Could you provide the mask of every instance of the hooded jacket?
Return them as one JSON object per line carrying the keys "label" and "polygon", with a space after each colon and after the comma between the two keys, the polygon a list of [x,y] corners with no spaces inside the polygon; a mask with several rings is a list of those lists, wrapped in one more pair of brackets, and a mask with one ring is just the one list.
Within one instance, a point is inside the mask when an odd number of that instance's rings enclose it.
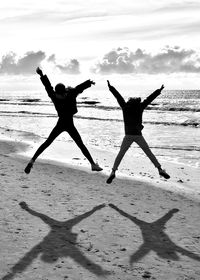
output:
{"label": "hooded jacket", "polygon": [[161,91],[162,90],[158,89],[151,94],[145,99],[141,102],[135,105],[135,106],[130,105],[129,102],[125,102],[124,98],[121,95],[113,86],[110,86],[109,89],[117,100],[123,112],[124,126],[126,136],[127,135],[139,135],[143,134],[141,132],[144,126],[142,124],[142,118],[144,109],[159,95],[160,95]]}
{"label": "hooded jacket", "polygon": [[71,117],[78,112],[77,108],[76,97],[86,89],[92,86],[90,80],[88,80],[78,85],[74,88],[67,88],[65,93],[65,97],[61,99],[57,98],[56,97],[55,92],[47,76],[48,75],[44,75],[40,78],[47,92],[53,103],[58,114],[59,118],[65,119]]}

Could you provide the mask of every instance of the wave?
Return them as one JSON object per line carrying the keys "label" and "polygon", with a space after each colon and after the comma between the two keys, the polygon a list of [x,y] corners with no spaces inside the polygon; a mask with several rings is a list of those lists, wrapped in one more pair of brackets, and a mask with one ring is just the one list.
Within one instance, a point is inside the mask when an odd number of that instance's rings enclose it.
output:
{"label": "wave", "polygon": [[[192,108],[192,106],[188,106],[181,104],[179,106],[175,105],[174,106],[169,104],[164,106],[160,104],[152,104],[145,109],[146,110],[150,110],[167,111],[187,111],[196,112],[200,112],[200,103],[199,106],[196,104],[197,107]],[[95,101],[91,101],[84,104],[83,102],[77,102],[77,103],[81,109],[81,107],[90,108],[94,108],[98,110],[103,110],[107,111],[116,110],[120,110],[122,109],[118,106],[99,105],[96,105],[99,103]],[[95,105],[90,105],[90,104],[94,104]]]}
{"label": "wave", "polygon": [[171,146],[170,145],[168,146],[151,146],[151,148],[156,149],[170,150],[185,151],[200,151],[200,147],[194,146],[173,146],[175,145]]}
{"label": "wave", "polygon": [[[21,139],[35,141],[42,141],[40,140],[45,139],[47,138],[36,133],[26,131],[22,130],[14,129],[10,129],[3,127],[0,126],[0,133],[4,132],[5,133],[13,137],[16,137],[21,140]],[[199,146],[191,145],[193,146],[188,146],[162,145],[154,145],[156,146],[151,145],[150,148],[160,150],[168,150],[168,151],[172,150],[189,152],[193,152],[200,151],[200,147]],[[64,142],[68,140],[56,140],[58,141],[62,141]],[[136,146],[136,149],[140,149],[140,148]]]}
{"label": "wave", "polygon": [[[55,113],[49,113],[35,112],[29,111],[22,110],[18,111],[0,111],[0,116],[5,116],[16,117],[14,116],[21,117],[33,116],[36,117],[46,117],[57,118],[57,114]],[[191,126],[196,128],[200,127],[200,123],[199,121],[195,119],[191,119],[191,120],[182,121],[178,122],[172,121],[159,121],[155,120],[151,121],[146,121],[142,122],[145,124],[160,125],[165,125],[184,126]],[[114,122],[112,121],[119,122],[123,122],[123,120],[122,119],[112,118],[94,117],[90,116],[75,115],[74,118],[81,119],[93,120],[100,121],[105,121]]]}
{"label": "wave", "polygon": [[38,98],[23,98],[21,99],[17,99],[20,100],[22,102],[39,102],[42,100]]}
{"label": "wave", "polygon": [[53,104],[48,102],[49,101],[45,101],[35,102],[36,101],[27,102],[23,101],[25,102],[18,102],[20,101],[16,102],[11,101],[7,102],[8,101],[4,102],[1,102],[0,100],[0,105],[7,105],[20,106],[18,105],[25,106],[23,105],[32,106],[53,106]]}
{"label": "wave", "polygon": [[[188,103],[176,102],[171,103],[170,100],[169,101],[163,104],[164,103],[153,103],[146,108],[145,110],[165,111],[165,112],[169,111],[180,112],[200,112],[200,105],[199,100],[195,100],[195,102]],[[52,102],[39,99],[40,98],[22,98],[14,99],[0,98],[0,105],[15,105],[20,106],[18,105],[35,106],[53,106]],[[103,104],[101,102],[94,100],[88,100],[86,101],[78,101],[77,103],[78,107],[83,108],[89,108],[106,111],[120,110],[122,109],[118,106]]]}
{"label": "wave", "polygon": [[[152,104],[145,109],[146,110],[165,111],[175,111],[180,112],[184,111],[195,112],[200,112],[200,103],[199,106],[196,104],[196,107],[188,106],[181,104],[178,105],[180,106],[168,104],[163,106],[164,105],[158,104]],[[94,108],[98,110],[112,111],[115,110],[120,110],[122,109],[118,106],[99,105],[96,105],[99,103],[95,101],[91,101],[84,104],[81,101],[80,103],[78,102],[79,107]]]}
{"label": "wave", "polygon": [[29,116],[40,117],[57,117],[57,114],[44,113],[38,112],[22,111],[0,111],[0,116],[5,116],[5,115],[9,117],[9,116],[12,117],[25,117]]}
{"label": "wave", "polygon": [[[146,124],[161,125],[168,125],[183,126],[187,126],[200,127],[200,122],[192,120],[191,121],[187,120],[188,121],[181,122],[177,122],[169,121],[171,122],[161,121],[145,121],[142,123]],[[110,121],[123,122],[123,120],[119,119],[110,118],[106,118],[90,117],[86,117],[77,115],[75,118],[86,119],[102,121]]]}
{"label": "wave", "polygon": [[183,107],[173,107],[167,106],[169,107],[149,107],[145,109],[147,110],[151,110],[166,111],[173,111],[180,112],[184,111],[187,112],[185,111],[194,112],[200,112],[200,108]]}

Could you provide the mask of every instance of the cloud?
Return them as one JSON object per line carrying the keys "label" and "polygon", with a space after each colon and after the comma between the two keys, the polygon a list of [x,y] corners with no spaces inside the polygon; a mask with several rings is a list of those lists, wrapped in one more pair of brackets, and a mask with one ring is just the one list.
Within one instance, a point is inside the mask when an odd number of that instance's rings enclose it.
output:
{"label": "cloud", "polygon": [[107,16],[107,14],[103,11],[101,12],[97,10],[87,11],[89,10],[83,11],[79,9],[74,11],[69,12],[59,10],[61,9],[55,10],[51,9],[53,8],[47,9],[47,8],[44,10],[39,9],[34,10],[30,10],[14,12],[14,10],[13,9],[13,14],[11,17],[10,14],[1,18],[0,17],[0,22],[2,23],[6,22],[7,23],[14,24],[12,23],[19,24],[29,24],[27,25],[36,24],[47,23],[51,25],[53,25],[67,22],[71,21],[82,20],[92,19],[90,20],[101,18]]}
{"label": "cloud", "polygon": [[199,58],[194,50],[188,49],[190,50],[180,49],[179,47],[169,48],[171,47],[166,47],[163,51],[155,55],[152,55],[148,54],[145,58],[146,59],[141,60],[138,65],[138,71],[142,73],[154,74],[163,73],[169,74],[172,73],[196,73],[200,72],[200,69]]}
{"label": "cloud", "polygon": [[135,68],[133,56],[135,55],[127,48],[117,48],[104,55],[102,62],[98,62],[94,68],[92,70],[93,72],[102,74],[113,73],[118,73],[123,74],[135,72]]}
{"label": "cloud", "polygon": [[78,60],[76,59],[72,59],[68,62],[63,64],[60,64],[56,62],[56,58],[55,54],[54,54],[50,56],[47,61],[53,64],[55,68],[57,68],[62,72],[66,74],[79,74],[80,72],[80,64]]}
{"label": "cloud", "polygon": [[71,59],[68,63],[60,64],[56,62],[56,58],[55,54],[50,55],[47,59],[45,52],[41,51],[36,52],[30,51],[25,54],[21,57],[17,57],[16,53],[12,52],[9,53],[3,56],[0,62],[0,74],[21,75],[30,75],[35,74],[35,69],[42,64],[45,63],[53,65],[54,68],[59,69],[61,73],[62,72],[66,74],[79,74],[80,72],[80,66],[79,61],[75,59]]}
{"label": "cloud", "polygon": [[134,53],[125,47],[115,49],[104,55],[102,61],[96,63],[96,65],[92,68],[92,72],[102,74],[118,73],[120,74],[137,73],[156,74],[163,73],[167,74],[174,73],[200,73],[200,57],[197,52],[191,49],[187,50],[179,47],[171,47],[167,46],[157,54],[151,54],[144,51],[145,50],[137,49]]}
{"label": "cloud", "polygon": [[79,65],[80,67],[78,60],[74,59],[71,59],[70,62],[63,65],[61,65],[57,64],[56,67],[60,69],[63,73],[70,74],[79,74],[80,72]]}
{"label": "cloud", "polygon": [[55,54],[52,54],[52,55],[48,57],[47,61],[51,63],[51,62],[54,63],[56,62],[56,58]]}
{"label": "cloud", "polygon": [[41,51],[37,51],[39,52],[27,52],[24,56],[17,59],[17,55],[15,53],[11,52],[3,56],[1,61],[0,64],[0,74],[15,74],[13,75],[25,74],[27,75],[35,73],[35,70],[38,65],[45,59],[45,53]]}
{"label": "cloud", "polygon": [[200,8],[200,3],[197,1],[196,0],[194,1],[188,0],[190,1],[182,1],[184,0],[174,1],[175,0],[169,1],[169,0],[163,5],[159,5],[161,6],[154,11],[158,12],[162,12],[166,13],[171,12],[176,12],[174,13],[185,11],[188,13],[190,11],[195,11]]}
{"label": "cloud", "polygon": [[[167,46],[158,52],[153,54],[139,48],[137,50],[133,51],[126,47],[114,49],[109,52],[99,61],[92,67],[91,72],[99,74],[110,74],[114,73],[123,74],[129,74],[133,73],[144,74],[159,74],[182,73],[200,73],[200,56],[198,52],[192,49],[183,49],[177,46],[173,47]],[[35,69],[40,65],[46,66],[50,65],[53,70],[56,69],[65,74],[74,74],[72,75],[80,74],[80,62],[76,59],[71,59],[66,62],[64,61],[58,62],[55,54],[48,56],[42,51],[31,51],[18,58],[15,53],[11,52],[3,56],[0,62],[0,74],[20,75],[30,75],[35,74]]]}

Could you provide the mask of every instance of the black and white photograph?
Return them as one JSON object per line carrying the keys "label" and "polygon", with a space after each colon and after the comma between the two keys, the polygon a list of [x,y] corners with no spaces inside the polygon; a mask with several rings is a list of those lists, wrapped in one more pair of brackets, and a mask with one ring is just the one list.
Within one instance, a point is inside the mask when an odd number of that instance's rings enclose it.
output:
{"label": "black and white photograph", "polygon": [[0,2],[0,205],[0,280],[132,280],[200,280],[200,1],[196,0],[55,0],[8,0]]}

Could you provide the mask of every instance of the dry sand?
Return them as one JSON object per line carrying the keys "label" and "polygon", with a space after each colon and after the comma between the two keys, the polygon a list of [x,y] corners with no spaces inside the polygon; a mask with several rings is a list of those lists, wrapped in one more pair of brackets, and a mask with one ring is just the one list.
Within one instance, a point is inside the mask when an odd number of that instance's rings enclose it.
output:
{"label": "dry sand", "polygon": [[[136,160],[131,166],[132,170],[128,161],[122,165],[122,169],[129,176],[118,176],[111,185],[106,184],[107,173],[113,160],[113,156],[96,150],[96,154],[106,171],[101,173],[91,172],[88,167],[81,164],[78,158],[74,158],[74,165],[62,165],[52,161],[38,160],[30,174],[26,175],[23,171],[28,159],[17,154],[21,150],[28,148],[21,143],[0,141],[0,161],[1,165],[0,178],[1,219],[0,260],[0,277],[4,280],[12,279],[35,280],[58,280],[62,279],[79,280],[105,279],[112,280],[154,279],[187,280],[200,280],[200,170],[173,164],[167,164],[166,168],[172,176],[169,181],[160,178],[148,160],[144,160],[138,164],[140,159]],[[18,204],[23,201],[29,206],[23,208]]]}

